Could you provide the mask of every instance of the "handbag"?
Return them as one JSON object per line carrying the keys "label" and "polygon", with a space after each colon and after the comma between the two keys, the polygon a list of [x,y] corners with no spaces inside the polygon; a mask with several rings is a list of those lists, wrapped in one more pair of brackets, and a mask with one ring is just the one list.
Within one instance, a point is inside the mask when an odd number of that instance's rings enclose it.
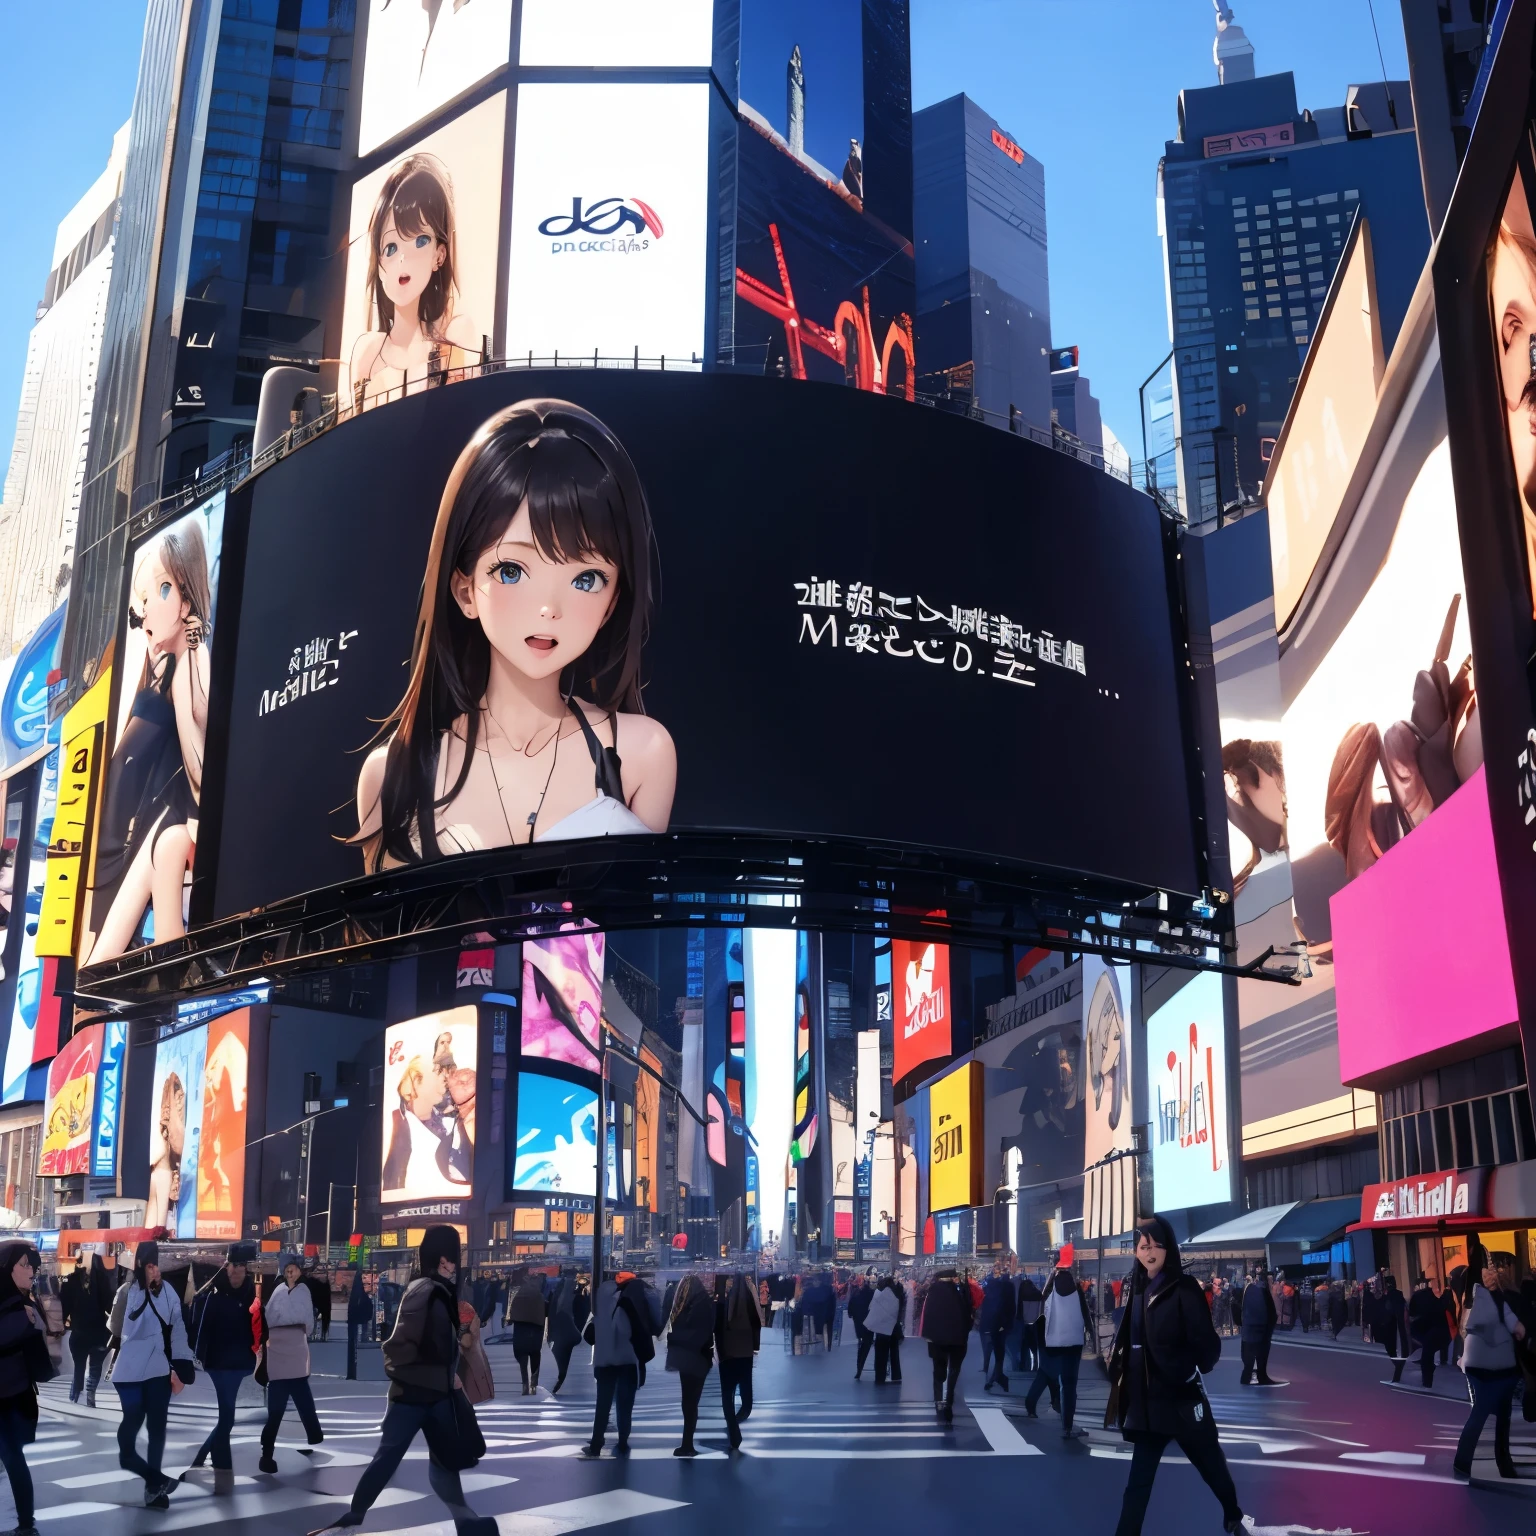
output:
{"label": "handbag", "polygon": [[[447,1366],[447,1397],[435,1405],[423,1428],[430,1455],[444,1468],[457,1472],[471,1470],[486,1453],[487,1447],[472,1404],[461,1387],[454,1384],[454,1364],[451,1358]],[[434,1286],[435,1299],[440,1299],[449,1312],[450,1324],[456,1337],[458,1324],[452,1303]]]}

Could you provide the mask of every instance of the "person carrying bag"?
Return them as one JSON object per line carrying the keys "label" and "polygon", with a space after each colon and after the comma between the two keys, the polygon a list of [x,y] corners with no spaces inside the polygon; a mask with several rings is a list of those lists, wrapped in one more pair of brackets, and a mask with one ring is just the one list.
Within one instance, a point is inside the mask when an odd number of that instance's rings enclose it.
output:
{"label": "person carrying bag", "polygon": [[381,1428],[379,1448],[359,1480],[348,1511],[310,1536],[359,1525],[393,1476],[418,1433],[424,1434],[429,1452],[428,1475],[432,1490],[450,1511],[457,1536],[496,1536],[498,1528],[494,1518],[477,1516],[467,1504],[459,1477],[486,1453],[485,1441],[460,1377],[461,1351],[473,1335],[459,1320],[457,1274],[461,1256],[460,1236],[453,1226],[428,1227],[419,1248],[420,1273],[402,1296],[392,1333],[383,1346],[385,1369],[390,1380],[389,1403]]}
{"label": "person carrying bag", "polygon": [[38,1417],[37,1386],[57,1374],[47,1346],[44,1321],[32,1295],[33,1283],[42,1263],[36,1249],[24,1241],[11,1241],[0,1245],[0,1459],[9,1480],[17,1513],[17,1525],[7,1536],[36,1536],[33,1486],[23,1447],[34,1442]]}

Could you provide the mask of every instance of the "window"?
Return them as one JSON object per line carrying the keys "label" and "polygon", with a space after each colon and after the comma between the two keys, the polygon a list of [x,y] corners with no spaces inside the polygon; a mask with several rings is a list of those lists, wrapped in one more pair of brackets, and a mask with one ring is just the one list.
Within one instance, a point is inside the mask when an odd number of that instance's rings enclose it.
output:
{"label": "window", "polygon": [[1271,229],[1271,220],[1260,219],[1256,221],[1256,228],[1261,231]]}
{"label": "window", "polygon": [[1239,238],[1237,242],[1239,249],[1247,249],[1250,245],[1250,239],[1246,238]]}
{"label": "window", "polygon": [[1256,291],[1257,285],[1256,281],[1246,281],[1242,283],[1242,290],[1245,292],[1251,292]]}
{"label": "window", "polygon": [[1282,229],[1293,225],[1294,221],[1291,217],[1285,217],[1278,220],[1278,224]]}
{"label": "window", "polygon": [[1338,202],[1338,194],[1335,193],[1319,194],[1316,200],[1319,205],[1326,204],[1332,204]]}
{"label": "window", "polygon": [[1317,221],[1315,216],[1305,216],[1300,220],[1302,229],[1315,228]]}
{"label": "window", "polygon": [[1340,216],[1336,214],[1327,215],[1327,224],[1331,226],[1339,225],[1340,221]]}
{"label": "window", "polygon": [[1359,191],[1354,189],[1345,190],[1344,197],[1346,201],[1358,201],[1359,197]]}
{"label": "window", "polygon": [[1278,201],[1276,205],[1277,212],[1285,212],[1291,208],[1291,203],[1288,201]]}
{"label": "window", "polygon": [[1250,225],[1246,222],[1241,222],[1234,225],[1235,232],[1240,234],[1249,232]]}
{"label": "window", "polygon": [[1256,205],[1254,212],[1259,215],[1267,215],[1270,211],[1269,205]]}

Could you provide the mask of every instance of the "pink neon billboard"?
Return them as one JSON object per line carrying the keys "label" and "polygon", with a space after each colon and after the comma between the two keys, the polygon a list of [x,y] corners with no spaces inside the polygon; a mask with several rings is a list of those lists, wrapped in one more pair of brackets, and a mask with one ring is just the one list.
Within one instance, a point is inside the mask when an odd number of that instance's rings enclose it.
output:
{"label": "pink neon billboard", "polygon": [[1517,1008],[1484,774],[1481,768],[1413,832],[1331,898],[1341,1078],[1345,1084],[1364,1084],[1385,1070],[1515,1023]]}

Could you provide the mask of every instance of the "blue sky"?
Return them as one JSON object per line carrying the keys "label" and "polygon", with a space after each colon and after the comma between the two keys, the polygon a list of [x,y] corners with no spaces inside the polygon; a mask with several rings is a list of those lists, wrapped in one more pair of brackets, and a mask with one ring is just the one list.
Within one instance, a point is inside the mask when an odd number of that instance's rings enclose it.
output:
{"label": "blue sky", "polygon": [[[1164,140],[1174,132],[1179,89],[1216,83],[1211,57],[1215,15],[1208,0],[912,0],[913,92],[917,108],[964,90],[1045,165],[1054,341],[1077,345],[1108,423],[1140,458],[1137,387],[1168,351],[1160,250],[1155,231],[1155,170]],[[15,5],[8,16],[8,46],[0,55],[0,94],[12,124],[13,150],[7,169],[8,236],[0,243],[0,471],[8,465],[29,329],[45,282],[57,223],[102,170],[114,132],[130,113],[146,0],[71,0],[67,8]],[[1255,46],[1260,72],[1294,71],[1302,105],[1342,104],[1347,84],[1381,78],[1368,0],[1233,0],[1235,12]],[[1407,77],[1397,0],[1375,0],[1388,75]],[[750,0],[750,8],[820,15],[820,30],[836,33],[841,0]],[[765,81],[775,115],[782,112],[782,78]]]}
{"label": "blue sky", "polygon": [[[1155,205],[1157,161],[1176,129],[1179,90],[1217,84],[1212,55],[1215,27],[1212,0],[912,0],[913,101],[916,109],[964,91],[1045,166],[1053,343],[1081,346],[1081,362],[1109,424],[1136,460],[1141,457],[1138,387],[1170,350]],[[1348,85],[1381,78],[1368,0],[1229,0],[1253,45],[1259,73],[1294,72],[1301,106],[1343,105]],[[1389,79],[1408,77],[1398,0],[1374,0]]]}

